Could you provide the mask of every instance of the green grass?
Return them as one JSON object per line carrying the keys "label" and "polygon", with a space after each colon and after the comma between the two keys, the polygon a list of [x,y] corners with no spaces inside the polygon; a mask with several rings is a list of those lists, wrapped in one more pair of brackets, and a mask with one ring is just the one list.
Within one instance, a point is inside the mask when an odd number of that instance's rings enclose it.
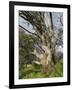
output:
{"label": "green grass", "polygon": [[46,74],[41,72],[41,70],[39,66],[34,66],[30,64],[27,65],[27,68],[25,65],[21,66],[20,65],[19,72],[19,79],[23,79],[34,78],[45,78],[58,77],[62,77],[63,75],[63,60],[61,59],[60,61],[56,63],[52,69],[47,73]]}

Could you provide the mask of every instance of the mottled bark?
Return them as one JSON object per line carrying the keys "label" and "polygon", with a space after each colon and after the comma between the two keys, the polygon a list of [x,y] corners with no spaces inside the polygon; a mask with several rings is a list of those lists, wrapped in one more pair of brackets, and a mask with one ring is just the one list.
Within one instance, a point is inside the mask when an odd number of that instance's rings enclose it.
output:
{"label": "mottled bark", "polygon": [[53,60],[52,56],[53,52],[52,54],[53,47],[52,49],[52,42],[53,30],[52,15],[50,12],[49,14],[44,12],[43,13],[41,12],[31,12],[21,11],[19,15],[24,19],[26,20],[33,25],[34,28],[35,26],[36,30],[36,36],[40,37],[41,41],[41,46],[44,51],[45,52],[41,54],[37,53],[36,49],[33,50],[35,51],[31,53],[35,54],[40,60],[40,63],[39,61],[35,61],[35,63],[40,64],[42,67],[42,71],[45,73],[47,73],[49,69],[50,64],[52,63],[52,58]]}

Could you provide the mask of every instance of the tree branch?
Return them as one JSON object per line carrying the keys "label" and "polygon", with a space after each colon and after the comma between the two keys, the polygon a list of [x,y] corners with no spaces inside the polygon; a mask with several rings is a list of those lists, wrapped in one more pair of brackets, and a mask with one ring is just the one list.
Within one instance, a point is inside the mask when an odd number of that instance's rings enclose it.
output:
{"label": "tree branch", "polygon": [[20,16],[21,18],[27,21],[28,21],[28,19],[21,15]]}
{"label": "tree branch", "polygon": [[[20,27],[29,33],[30,33],[40,38],[41,39],[38,35],[29,31],[20,25],[18,26]],[[44,49],[37,43],[38,47],[45,53]]]}
{"label": "tree branch", "polygon": [[37,42],[37,44],[41,51],[42,50],[44,54],[45,52],[45,51]]}
{"label": "tree branch", "polygon": [[62,16],[60,16],[60,22],[63,27],[63,25]]}
{"label": "tree branch", "polygon": [[18,26],[20,27],[29,33],[33,34],[34,35],[40,39],[41,40],[40,36],[35,33],[33,33],[28,30],[20,25]]}
{"label": "tree branch", "polygon": [[50,11],[50,15],[51,25],[52,30],[53,28],[53,22],[52,17],[52,13]]}

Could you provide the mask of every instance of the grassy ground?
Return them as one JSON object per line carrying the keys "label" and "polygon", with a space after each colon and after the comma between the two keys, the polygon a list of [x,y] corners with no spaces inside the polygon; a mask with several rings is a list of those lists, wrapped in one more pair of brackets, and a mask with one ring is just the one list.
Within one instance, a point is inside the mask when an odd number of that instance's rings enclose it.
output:
{"label": "grassy ground", "polygon": [[37,66],[37,67],[30,64],[26,65],[28,66],[24,65],[20,66],[19,71],[19,79],[23,79],[34,78],[43,78],[47,77],[45,78],[49,77],[47,78],[56,77],[62,77],[63,75],[63,60],[62,59],[54,65],[53,69],[52,69],[47,73],[45,74],[41,72],[40,67]]}

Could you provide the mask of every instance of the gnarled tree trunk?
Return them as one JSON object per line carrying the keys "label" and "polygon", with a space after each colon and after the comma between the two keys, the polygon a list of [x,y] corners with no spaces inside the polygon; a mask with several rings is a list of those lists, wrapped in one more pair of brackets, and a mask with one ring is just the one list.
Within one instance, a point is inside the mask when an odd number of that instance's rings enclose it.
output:
{"label": "gnarled tree trunk", "polygon": [[[37,53],[36,49],[33,50],[35,51],[31,53],[35,54],[40,60],[40,62],[35,61],[35,63],[40,64],[42,67],[42,71],[45,73],[47,73],[50,67],[53,62],[52,61],[52,51],[53,49],[52,44],[53,30],[52,15],[51,13],[43,12],[34,12],[24,11],[20,11],[19,15],[21,15],[19,16],[23,18],[23,19],[28,21],[36,30],[35,29],[36,33],[31,33],[37,36],[40,40],[41,42],[40,43],[41,49],[42,47],[43,53],[41,54]],[[29,32],[29,31],[25,29],[25,30]]]}

